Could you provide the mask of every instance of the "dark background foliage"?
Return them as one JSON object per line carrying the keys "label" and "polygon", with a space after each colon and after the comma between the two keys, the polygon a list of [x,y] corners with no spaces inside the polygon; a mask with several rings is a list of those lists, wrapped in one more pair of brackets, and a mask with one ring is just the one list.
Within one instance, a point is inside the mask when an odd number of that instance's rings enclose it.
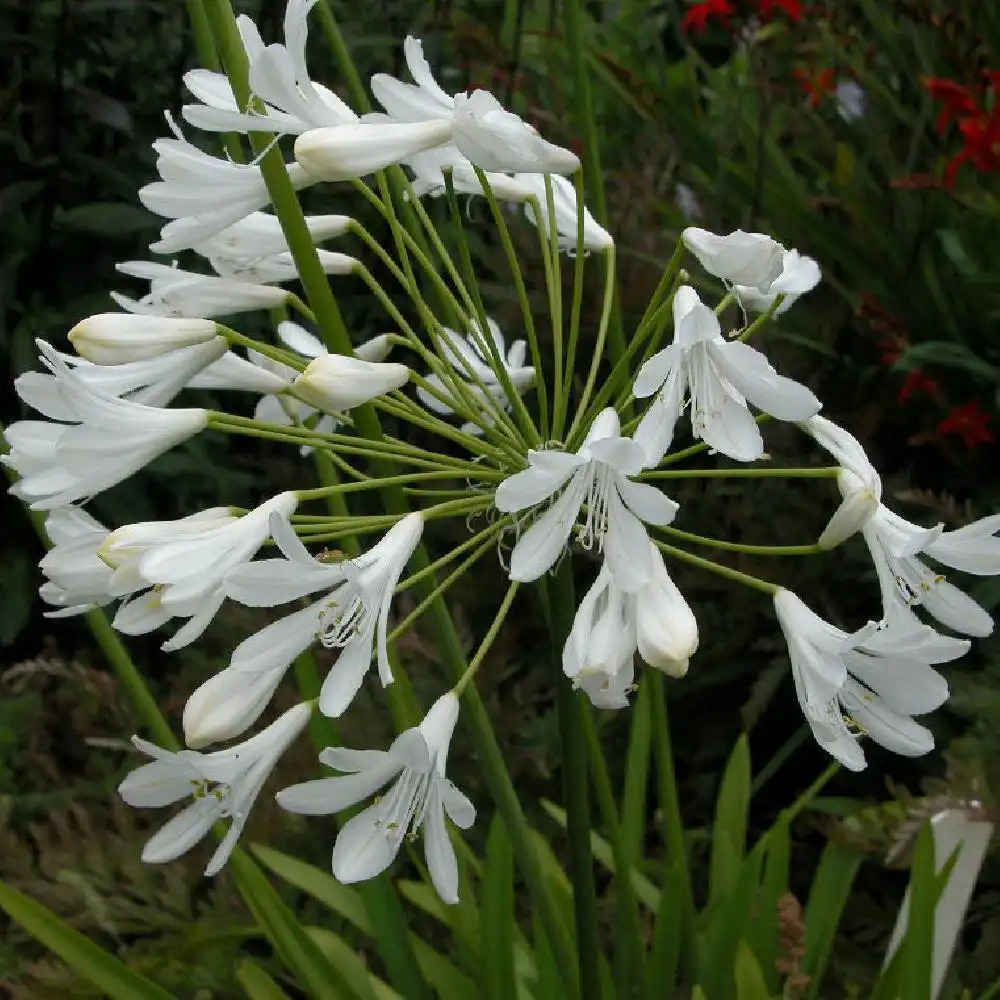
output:
{"label": "dark background foliage", "polygon": [[[714,230],[759,229],[819,259],[826,280],[769,335],[768,351],[823,398],[826,414],[856,431],[884,473],[889,503],[912,519],[958,525],[997,509],[1000,497],[995,428],[998,366],[997,177],[964,169],[954,190],[937,182],[957,148],[954,134],[940,135],[923,75],[975,82],[979,70],[999,65],[997,5],[970,0],[829,0],[813,4],[798,24],[775,16],[746,47],[733,40],[745,21],[688,36],[679,30],[682,3],[591,2],[586,39],[602,143],[610,221],[620,249],[625,323],[637,319],[681,228],[692,220]],[[63,346],[65,334],[82,316],[109,309],[115,262],[143,258],[160,222],[137,204],[134,191],[153,177],[152,140],[164,133],[163,111],[183,104],[182,72],[194,64],[185,2],[171,0],[5,0],[0,12],[0,385],[35,365],[35,337]],[[147,821],[121,810],[111,792],[126,758],[112,745],[135,727],[126,704],[78,621],[49,622],[36,598],[39,545],[18,502],[0,499],[0,873],[82,927],[130,951],[137,966],[186,984],[184,996],[229,996],[232,949],[215,932],[244,919],[225,879],[200,884],[197,861],[150,871],[136,861]],[[762,827],[822,770],[823,754],[803,735],[783,647],[768,601],[680,568],[676,579],[700,617],[702,644],[687,679],[670,685],[673,731],[686,823],[695,833],[709,823],[721,768],[740,729],[748,727],[759,786],[752,816]],[[842,942],[845,980],[878,964],[903,881],[877,862],[915,807],[893,786],[987,801],[1000,776],[1000,661],[991,638],[949,672],[954,698],[931,720],[943,752],[908,762],[872,749],[869,772],[835,779],[825,809],[799,825],[795,856],[804,889],[823,834],[836,827],[872,852]],[[555,141],[580,146],[558,3],[394,2],[334,6],[362,73],[401,70],[400,38],[420,34],[447,90],[487,85]],[[95,502],[94,511],[110,523],[173,516],[221,502],[249,503],[301,481],[308,470],[283,451],[240,447],[206,434]],[[484,673],[485,692],[525,799],[554,794],[559,765],[541,623],[525,600]],[[695,482],[677,491],[693,531],[734,540],[793,543],[814,539],[835,500],[829,485],[767,484],[749,489]],[[792,586],[830,620],[855,628],[872,613],[878,591],[859,542],[822,558],[775,564],[745,558],[731,564]],[[168,660],[151,639],[131,647],[175,718],[188,691],[258,624],[253,613],[231,609],[198,648]],[[962,958],[967,984],[983,984],[999,973],[1000,881],[990,865],[975,904]],[[0,952],[0,972],[16,997],[87,995],[86,986],[14,936]],[[509,334],[518,316],[497,247],[485,235],[480,246],[484,296]],[[801,81],[828,67],[865,89],[865,117],[847,122],[826,90],[814,103]],[[452,592],[453,608],[470,644],[487,626],[500,595],[500,582]],[[340,303],[359,339],[384,329],[368,298],[348,288]],[[950,412],[975,401],[984,415],[978,441],[941,430]],[[402,646],[414,677],[433,674],[436,650],[416,632]],[[773,427],[768,445],[791,462],[820,460],[793,432]],[[239,4],[254,15],[266,40],[279,38],[283,3]],[[373,697],[355,712],[357,732],[367,742],[386,727]],[[601,721],[610,761],[624,759],[623,720]],[[312,75],[339,88],[338,70],[315,39]],[[263,808],[252,833],[285,843],[288,831]],[[934,378],[936,391],[898,398],[912,369]],[[487,799],[473,762],[458,777],[481,803]],[[983,580],[970,589],[989,608],[1000,602],[998,586]],[[0,398],[5,423],[25,415],[9,387]],[[337,211],[355,208],[345,195],[323,195]],[[311,767],[306,751],[287,765],[302,774]],[[301,850],[323,856],[298,830]],[[530,268],[532,239],[518,247]],[[596,322],[596,292],[585,305]]]}

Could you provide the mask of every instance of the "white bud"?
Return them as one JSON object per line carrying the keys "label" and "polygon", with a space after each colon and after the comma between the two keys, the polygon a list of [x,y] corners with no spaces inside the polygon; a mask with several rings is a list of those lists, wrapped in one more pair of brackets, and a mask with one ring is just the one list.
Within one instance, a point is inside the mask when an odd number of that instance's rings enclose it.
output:
{"label": "white bud", "polygon": [[740,285],[752,286],[763,292],[767,292],[783,270],[784,248],[769,236],[737,230],[723,237],[697,227],[689,227],[682,232],[682,239],[686,247],[693,253],[708,272],[724,280]]}
{"label": "white bud", "polygon": [[81,356],[94,363],[105,365],[116,365],[155,358],[177,349],[207,342],[216,336],[216,323],[206,319],[157,317],[124,313],[103,313],[83,319],[69,333],[69,339]]}
{"label": "white bud", "polygon": [[292,385],[294,395],[310,405],[328,412],[349,410],[391,390],[399,388],[409,380],[409,369],[403,364],[372,362],[335,354],[326,354],[314,359]]}
{"label": "white bud", "polygon": [[650,543],[651,562],[653,570],[651,579],[636,592],[636,617],[638,648],[640,655],[648,665],[674,677],[683,677],[687,672],[689,660],[697,649],[699,640],[697,622],[690,607],[668,574],[661,555],[654,545]]}

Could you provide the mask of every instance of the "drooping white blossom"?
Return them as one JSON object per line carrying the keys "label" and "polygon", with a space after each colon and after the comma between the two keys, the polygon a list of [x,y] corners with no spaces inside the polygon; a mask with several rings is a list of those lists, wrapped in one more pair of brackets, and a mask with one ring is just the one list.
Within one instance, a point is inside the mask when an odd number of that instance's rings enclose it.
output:
{"label": "drooping white blossom", "polygon": [[217,324],[206,318],[186,318],[136,315],[126,312],[97,314],[86,318],[75,325],[68,334],[69,339],[81,357],[100,365],[119,365],[137,361],[148,360],[178,349],[208,342],[217,336]]}
{"label": "drooping white blossom", "polygon": [[[161,138],[152,144],[158,155],[156,165],[161,179],[142,187],[138,193],[139,200],[149,211],[172,220],[161,229],[161,239],[149,247],[155,253],[170,254],[198,245],[270,203],[270,196],[259,165],[238,163],[206,153],[184,139],[178,130],[173,138]],[[317,180],[295,163],[286,165],[290,183],[298,191]]]}
{"label": "drooping white blossom", "polygon": [[859,742],[860,735],[866,735],[893,752],[908,756],[924,755],[935,746],[931,732],[913,720],[913,716],[930,713],[947,699],[948,683],[929,664],[953,660],[969,649],[966,641],[949,639],[908,619],[889,619],[879,625],[871,623],[851,635],[821,619],[791,591],[779,588],[774,597],[775,611],[788,645],[796,691],[801,708],[818,743],[847,768],[858,771],[867,763]]}
{"label": "drooping white blossom", "polygon": [[[495,421],[495,416],[484,398],[488,395],[509,411],[511,405],[497,371],[495,361],[486,346],[477,321],[470,321],[471,332],[463,337],[454,330],[442,328],[440,334],[442,353],[458,377],[465,383],[473,399],[479,401],[482,420],[490,427]],[[521,396],[535,383],[535,368],[525,364],[527,345],[524,340],[517,340],[507,349],[504,337],[497,323],[487,316],[488,334],[505,369],[511,385]],[[450,401],[445,402],[418,386],[417,394],[422,403],[436,413],[447,415],[465,410],[466,402],[455,397],[450,386],[438,374],[427,374],[425,380]],[[478,425],[470,421],[463,424],[461,429],[466,433],[477,434],[482,432]],[[483,386],[473,381],[474,376]]]}
{"label": "drooping white blossom", "polygon": [[739,461],[755,461],[763,455],[763,440],[757,423],[747,407],[748,401],[778,419],[800,421],[814,415],[822,406],[811,390],[776,372],[762,353],[745,343],[724,339],[716,314],[702,302],[693,288],[685,285],[678,289],[673,300],[674,342],[648,359],[637,374],[632,392],[640,399],[656,394],[633,435],[647,454],[647,465],[654,466],[664,457],[673,439],[675,425],[689,397],[693,433],[713,449]]}
{"label": "drooping white blossom", "polygon": [[101,557],[115,569],[110,582],[110,592],[116,596],[132,598],[121,607],[112,624],[126,634],[142,634],[153,630],[175,616],[190,619],[163,647],[167,652],[181,648],[198,638],[213,619],[225,598],[224,579],[229,571],[250,560],[270,535],[270,518],[273,512],[289,517],[298,505],[295,493],[285,491],[239,517],[222,508],[215,508],[178,521],[141,523],[123,526],[110,534],[102,548]]}
{"label": "drooping white blossom", "polygon": [[393,682],[387,642],[388,619],[394,588],[422,533],[423,516],[417,511],[400,519],[375,546],[354,559],[330,563],[312,558],[289,525],[272,517],[271,533],[286,559],[266,559],[244,565],[229,573],[225,584],[228,596],[249,606],[276,606],[325,589],[329,593],[304,609],[280,619],[243,641],[234,652],[229,666],[194,693],[185,712],[185,730],[200,733],[228,731],[230,726],[249,725],[261,712],[293,660],[316,641],[341,653],[322,684],[319,706],[322,713],[336,718],[347,709],[360,687],[375,654],[383,686]]}
{"label": "drooping white blossom", "polygon": [[782,257],[782,270],[766,292],[752,285],[736,284],[734,290],[740,303],[747,309],[753,312],[762,313],[770,309],[779,294],[786,296],[774,312],[776,316],[782,315],[804,294],[810,291],[818,285],[822,277],[819,265],[813,258],[799,254],[798,250],[792,249],[785,251]]}
{"label": "drooping white blossom", "polygon": [[214,876],[225,865],[241,834],[253,805],[274,766],[307,724],[312,710],[308,704],[299,704],[286,712],[258,734],[236,746],[206,754],[190,750],[170,751],[133,736],[135,747],[154,760],[133,770],[120,784],[118,790],[125,802],[134,807],[149,808],[166,806],[193,796],[194,800],[166,823],[144,846],[141,860],[154,864],[172,861],[186,853],[198,843],[218,820],[230,819],[229,829],[206,865],[205,875]]}
{"label": "drooping white blossom", "polygon": [[333,848],[332,871],[339,881],[349,884],[372,878],[388,868],[407,835],[423,829],[426,866],[438,895],[446,904],[458,903],[458,867],[446,824],[446,815],[459,829],[468,829],[475,820],[475,806],[446,776],[447,755],[460,708],[455,694],[449,691],[434,703],[419,726],[402,732],[386,751],[360,751],[330,747],[319,756],[322,764],[342,772],[342,776],[313,780],[281,790],[276,797],[281,808],[306,815],[325,815],[340,812],[373,796],[391,782],[391,787],[343,825]]}
{"label": "drooping white blossom", "polygon": [[47,581],[39,588],[40,597],[56,609],[44,613],[47,618],[59,618],[80,614],[94,607],[102,606],[113,600],[107,590],[112,570],[99,558],[98,551],[109,533],[104,526],[80,507],[70,505],[50,510],[45,521],[45,529],[52,546],[39,563],[39,567]]}
{"label": "drooping white blossom", "polygon": [[203,430],[208,425],[208,412],[202,409],[160,409],[96,392],[75,375],[48,344],[38,341],[43,361],[58,381],[51,407],[42,411],[51,421],[18,420],[3,432],[11,451],[0,459],[22,477],[9,491],[37,510],[46,510],[88,498],[126,479],[160,455]]}
{"label": "drooping white blossom", "polygon": [[[560,248],[572,252],[577,252],[578,222],[579,207],[576,189],[573,183],[562,176],[553,173],[548,176],[552,189],[554,215]],[[545,175],[519,173],[514,176],[514,181],[522,186],[528,194],[519,200],[527,202],[528,196],[538,200],[539,218],[535,217],[534,205],[530,203],[525,204],[525,216],[534,224],[547,233],[550,225],[547,194],[545,186]],[[598,224],[587,208],[583,205],[583,250],[604,251],[615,245],[612,235]]]}
{"label": "drooping white blossom", "polygon": [[763,293],[769,291],[772,284],[782,274],[785,248],[765,234],[748,233],[738,229],[724,237],[696,227],[690,227],[681,232],[684,245],[694,254],[706,271],[727,282],[737,285],[754,287]]}
{"label": "drooping white blossom", "polygon": [[494,502],[498,510],[509,513],[532,509],[561,492],[558,498],[521,534],[510,556],[510,579],[525,582],[535,580],[551,568],[566,545],[582,506],[587,505],[586,519],[578,540],[585,547],[601,549],[619,588],[632,592],[652,577],[652,567],[648,539],[642,521],[660,526],[671,522],[679,506],[654,486],[632,480],[645,464],[645,453],[635,441],[621,437],[619,415],[609,407],[597,416],[577,454],[556,450],[528,451],[528,468],[505,479],[497,488]]}
{"label": "drooping white blossom", "polygon": [[651,577],[634,594],[638,653],[649,666],[675,677],[683,677],[687,672],[690,659],[698,648],[699,636],[697,622],[691,608],[669,575],[661,553],[650,541]]}

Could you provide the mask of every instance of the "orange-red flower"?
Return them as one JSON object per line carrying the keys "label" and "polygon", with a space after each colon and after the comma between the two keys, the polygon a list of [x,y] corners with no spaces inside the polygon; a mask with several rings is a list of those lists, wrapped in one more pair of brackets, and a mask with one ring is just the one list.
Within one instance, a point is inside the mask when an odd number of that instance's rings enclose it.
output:
{"label": "orange-red flower", "polygon": [[[951,80],[940,78],[924,78],[924,85],[933,98],[944,105],[937,119],[937,129],[942,135],[954,122],[963,140],[963,147],[945,169],[944,182],[949,188],[954,185],[958,171],[964,163],[969,163],[980,172],[1000,172],[1000,71],[988,70],[983,74],[987,82],[984,86],[968,87]],[[992,98],[987,108],[987,100],[991,94]]]}
{"label": "orange-red flower", "polygon": [[817,70],[809,70],[801,68],[793,69],[792,74],[799,83],[800,87],[809,97],[810,104],[814,107],[818,107],[824,98],[836,90],[836,74],[834,68],[829,67]]}
{"label": "orange-red flower", "polygon": [[995,435],[989,425],[990,415],[980,407],[979,400],[972,400],[965,404],[952,408],[948,414],[938,425],[938,432],[944,435],[957,435],[962,437],[966,446],[971,449],[981,444],[992,443],[995,439]]}
{"label": "orange-red flower", "polygon": [[769,19],[773,14],[776,9],[780,9],[793,20],[797,22],[801,20],[803,13],[803,8],[801,0],[760,0],[759,10],[762,17]]}
{"label": "orange-red flower", "polygon": [[709,19],[714,18],[721,20],[724,26],[729,27],[729,16],[736,13],[736,9],[729,0],[702,0],[687,9],[681,23],[681,29],[686,33],[694,32],[703,33],[707,30]]}
{"label": "orange-red flower", "polygon": [[933,396],[939,393],[940,387],[933,377],[919,370],[913,370],[908,372],[905,380],[898,393],[897,400],[902,403],[919,394],[924,394]]}

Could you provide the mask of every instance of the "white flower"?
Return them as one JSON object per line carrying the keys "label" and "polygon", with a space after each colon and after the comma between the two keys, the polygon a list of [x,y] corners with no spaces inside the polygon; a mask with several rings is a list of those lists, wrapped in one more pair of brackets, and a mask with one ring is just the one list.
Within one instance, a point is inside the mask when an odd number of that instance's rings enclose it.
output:
{"label": "white flower", "polygon": [[393,786],[345,824],[338,835],[332,854],[332,871],[339,881],[350,884],[376,876],[390,866],[407,834],[423,827],[426,864],[434,886],[444,903],[453,904],[458,902],[458,867],[445,820],[446,814],[460,829],[468,829],[475,820],[475,808],[445,775],[448,751],[459,711],[458,698],[450,691],[437,700],[417,727],[402,732],[386,751],[360,751],[330,747],[319,756],[322,763],[345,774],[340,777],[318,779],[283,789],[276,796],[279,805],[289,811],[310,815],[324,815],[339,812],[365,800],[391,781]]}
{"label": "white flower", "polygon": [[[578,230],[578,200],[575,186],[572,182],[557,174],[550,174],[549,178],[552,188],[556,227],[561,249],[576,253]],[[526,218],[547,233],[549,225],[547,196],[545,186],[545,174],[515,174],[514,182],[522,185],[530,195],[538,199],[540,222],[536,220],[533,205],[528,203],[525,207]],[[584,205],[583,248],[587,250],[607,250],[615,244],[612,236],[602,228]]]}
{"label": "white flower", "polygon": [[[156,253],[174,253],[201,243],[271,202],[259,165],[241,164],[205,153],[186,140],[178,131],[175,137],[158,139],[153,145],[158,154],[157,167],[161,180],[144,186],[138,193],[141,203],[150,211],[172,220],[163,227],[160,240],[149,247]],[[316,181],[297,164],[293,163],[285,167],[296,191]]]}
{"label": "white flower", "polygon": [[[477,321],[470,321],[469,328],[474,331],[463,337],[455,331],[447,328],[441,330],[442,349],[446,360],[466,384],[471,395],[479,401],[483,419],[490,427],[495,421],[490,406],[486,405],[483,389],[470,379],[473,375],[480,380],[488,395],[509,410],[511,405],[498,375],[492,355],[482,343],[483,337]],[[494,320],[487,317],[488,333],[505,368],[511,384],[520,396],[535,383],[535,368],[524,364],[527,347],[525,340],[516,340],[507,351],[502,331]],[[449,386],[437,374],[429,374],[424,378],[451,401],[445,403],[419,386],[417,390],[418,398],[430,409],[445,416],[464,409],[464,400],[454,397]],[[482,431],[475,423],[467,422],[461,428],[465,433],[478,434]]]}
{"label": "white flower", "polygon": [[828,523],[816,544],[827,549],[835,547],[861,529],[880,507],[882,491],[880,476],[870,461],[863,447],[852,434],[818,414],[800,423],[801,427],[836,459],[841,468],[837,482],[844,500]]}
{"label": "white flower", "polygon": [[674,342],[646,361],[636,376],[633,391],[638,399],[657,393],[633,435],[647,454],[647,465],[654,466],[663,458],[672,443],[675,424],[684,406],[686,397],[690,395],[692,431],[713,449],[739,461],[755,461],[763,455],[763,441],[758,425],[746,406],[749,402],[780,420],[803,420],[817,412],[821,404],[809,389],[777,373],[762,353],[745,343],[725,340],[715,313],[701,302],[693,287],[681,285],[673,300]]}
{"label": "white flower", "polygon": [[577,454],[554,450],[528,451],[528,468],[505,479],[497,489],[494,504],[502,512],[515,512],[538,506],[562,489],[561,495],[519,538],[511,554],[510,579],[527,582],[537,579],[553,565],[565,546],[584,502],[589,509],[579,541],[587,548],[601,548],[619,587],[632,592],[651,578],[652,570],[648,540],[642,521],[661,526],[672,521],[679,506],[653,486],[633,481],[630,477],[640,472],[646,459],[643,451],[634,441],[621,437],[618,414],[608,407],[598,415]]}
{"label": "white flower", "polygon": [[[209,261],[217,271],[228,279],[243,283],[248,282],[265,283],[298,280],[298,268],[290,251],[260,257],[251,260],[247,259],[239,260],[223,258],[213,258]],[[316,255],[321,268],[327,275],[345,275],[353,273],[359,268],[359,262],[351,256],[340,253],[318,249]]]}
{"label": "white flower", "polygon": [[941,532],[922,549],[927,555],[948,566],[974,575],[989,576],[1000,574],[1000,538],[996,537],[1000,529],[1000,513],[979,519],[961,528]]}
{"label": "white flower", "polygon": [[225,598],[223,583],[227,572],[250,560],[270,534],[270,518],[273,512],[288,518],[297,507],[297,497],[292,491],[277,495],[241,517],[232,516],[225,508],[215,508],[180,521],[150,522],[124,526],[111,533],[102,548],[100,556],[115,569],[110,582],[110,592],[118,597],[154,589],[123,605],[112,624],[121,631],[134,635],[150,631],[174,616],[191,619],[162,648],[171,652],[192,642],[207,628]]}
{"label": "white flower", "polygon": [[[253,212],[244,218],[191,248],[210,260],[214,269],[221,275],[228,276],[256,262],[277,256],[283,258],[290,250],[277,216],[262,212]],[[338,215],[305,216],[306,224],[314,243],[343,235],[348,231],[352,221],[349,217]]]}
{"label": "white flower", "polygon": [[660,551],[650,541],[651,578],[634,594],[638,653],[648,665],[674,677],[681,677],[686,674],[690,658],[697,651],[699,637],[697,622],[690,607],[669,575]]}
{"label": "white flower", "polygon": [[837,82],[834,94],[838,112],[842,119],[850,123],[864,117],[867,107],[867,92],[856,82],[849,79],[842,79]]}
{"label": "white flower", "polygon": [[396,122],[420,122],[436,118],[450,119],[454,111],[455,99],[441,88],[435,79],[424,55],[421,41],[413,36],[407,36],[404,42],[404,57],[411,75],[417,83],[409,85],[386,74],[375,74],[370,81],[372,93],[388,114]]}
{"label": "white flower", "polygon": [[696,227],[689,227],[682,232],[682,239],[685,245],[697,258],[705,270],[719,278],[737,285],[752,286],[765,293],[782,272],[784,248],[768,235],[737,230],[725,236],[720,236]]}
{"label": "white flower", "polygon": [[[120,397],[152,407],[166,406],[183,388],[193,385],[199,374],[225,356],[228,345],[224,337],[218,336],[207,342],[180,348],[152,358],[113,365],[96,364],[78,356],[53,352],[74,374],[81,384],[102,395]],[[59,380],[55,375],[39,372],[26,372],[14,381],[18,394],[29,405],[55,419],[73,420],[72,411],[63,405]]]}
{"label": "white flower", "polygon": [[237,842],[253,805],[267,777],[287,748],[304,729],[312,711],[308,704],[299,704],[288,711],[255,736],[236,746],[208,754],[202,754],[192,750],[169,751],[134,736],[135,747],[154,759],[130,773],[118,787],[119,793],[128,805],[141,808],[165,806],[192,796],[194,801],[171,819],[146,843],[141,859],[148,863],[167,863],[186,853],[206,835],[216,821],[226,818],[231,820],[228,832],[208,862],[205,875],[214,875],[224,866]]}
{"label": "white flower", "polygon": [[[227,575],[226,590],[229,597],[250,606],[275,606],[324,589],[330,592],[309,607],[278,620],[242,642],[235,650],[229,668],[207,682],[191,697],[196,706],[185,711],[185,727],[200,732],[237,724],[232,719],[257,718],[294,658],[318,640],[325,646],[341,650],[339,658],[324,681],[319,702],[322,713],[336,718],[348,708],[369,669],[375,645],[379,674],[384,686],[393,682],[387,647],[388,616],[395,586],[422,533],[423,519],[416,511],[399,520],[374,547],[352,560],[326,564],[311,557],[288,524],[272,517],[271,533],[287,559],[260,560],[240,567]],[[238,696],[237,702],[226,704],[227,700]]]}
{"label": "white flower", "polygon": [[311,406],[330,412],[345,411],[361,405],[385,393],[399,388],[408,381],[410,372],[407,366],[396,363],[367,361],[354,357],[327,353],[314,358],[292,384],[291,390],[294,395]]}
{"label": "white flower", "polygon": [[254,96],[264,103],[263,113],[251,108],[245,113],[241,111],[225,74],[198,69],[184,75],[185,85],[201,103],[182,107],[182,116],[191,124],[208,131],[268,132],[298,134],[310,128],[351,123],[358,117],[334,92],[310,79],[306,65],[307,15],[317,0],[289,0],[285,11],[284,28],[285,44],[264,45],[254,22],[244,14],[236,19],[249,61],[249,83]]}
{"label": "white flower", "polygon": [[783,294],[785,298],[775,312],[775,316],[783,315],[800,296],[812,290],[820,281],[822,276],[818,263],[812,258],[801,255],[796,249],[784,251],[782,259],[782,271],[765,293],[752,285],[736,284],[734,289],[741,304],[750,311],[762,313],[770,309],[779,294]]}
{"label": "white flower", "polygon": [[98,551],[108,534],[108,529],[78,506],[67,506],[50,509],[45,522],[45,530],[53,546],[39,562],[39,568],[48,580],[39,588],[40,597],[58,610],[46,612],[46,617],[57,618],[80,614],[94,607],[106,605],[112,598],[107,590],[112,570],[98,557]]}
{"label": "white flower", "polygon": [[969,643],[942,637],[928,627],[895,618],[876,626],[873,622],[851,635],[817,617],[794,593],[780,588],[773,597],[776,613],[788,645],[797,697],[817,742],[846,767],[856,771],[865,768],[865,758],[856,737],[864,733],[889,750],[909,757],[927,753],[934,747],[933,735],[911,717],[933,711],[948,698],[947,682],[928,664],[945,662],[963,654]]}
{"label": "white flower", "polygon": [[294,152],[297,163],[315,180],[338,181],[355,179],[404,161],[412,155],[450,141],[453,127],[449,121],[434,119],[417,123],[369,122],[332,128],[318,128],[303,133],[295,142]]}
{"label": "white flower", "polygon": [[[415,175],[411,183],[416,197],[439,197],[446,193],[444,170],[451,171],[455,194],[484,195],[482,184],[471,162],[452,145],[444,145],[411,155],[403,162],[412,169]],[[495,197],[500,201],[522,202],[530,196],[535,188],[519,180],[517,176],[495,171],[487,171],[486,176]],[[524,178],[535,175],[518,175]]]}
{"label": "white flower", "polygon": [[183,318],[134,315],[130,313],[104,313],[88,317],[75,325],[68,334],[68,338],[81,356],[92,362],[103,365],[117,365],[154,358],[177,349],[211,341],[217,334],[217,324],[205,318]]}
{"label": "white flower", "polygon": [[485,170],[511,172],[569,174],[581,168],[580,160],[575,154],[544,139],[518,116],[505,110],[493,95],[483,90],[477,90],[470,94],[457,94],[454,99],[453,141],[458,150],[474,164]]}
{"label": "white flower", "polygon": [[887,615],[892,604],[908,609],[920,604],[938,621],[959,633],[983,638],[993,631],[993,622],[990,614],[974,600],[917,557],[922,552],[950,566],[948,547],[934,551],[934,546],[944,532],[941,525],[928,529],[921,528],[895,514],[882,504],[861,530],[874,562]]}
{"label": "white flower", "polygon": [[229,389],[253,392],[267,395],[283,392],[290,384],[297,373],[288,366],[280,366],[292,374],[286,377],[259,364],[228,351],[188,382],[189,388],[208,389]]}
{"label": "white flower", "polygon": [[0,459],[22,477],[9,491],[35,509],[46,510],[90,497],[126,479],[166,451],[205,429],[209,418],[205,409],[161,409],[101,394],[87,387],[60,359],[50,345],[38,341],[44,362],[58,380],[58,408],[45,414],[60,422],[20,421],[6,427],[4,435],[12,451]]}
{"label": "white flower", "polygon": [[702,217],[703,211],[696,193],[693,188],[682,182],[677,182],[675,189],[675,200],[678,208],[682,215],[689,219],[695,220]]}
{"label": "white flower", "polygon": [[174,266],[148,261],[127,261],[115,266],[120,273],[150,281],[149,293],[136,300],[116,292],[109,293],[116,304],[128,312],[153,317],[199,317],[206,319],[216,316],[277,308],[286,304],[289,293],[285,289],[250,281],[186,271]]}
{"label": "white flower", "polygon": [[562,652],[563,673],[573,682],[574,688],[583,689],[595,707],[610,709],[627,707],[634,676],[634,655],[637,645],[636,626],[632,597],[616,585],[613,574],[605,561],[594,583],[580,602]]}

